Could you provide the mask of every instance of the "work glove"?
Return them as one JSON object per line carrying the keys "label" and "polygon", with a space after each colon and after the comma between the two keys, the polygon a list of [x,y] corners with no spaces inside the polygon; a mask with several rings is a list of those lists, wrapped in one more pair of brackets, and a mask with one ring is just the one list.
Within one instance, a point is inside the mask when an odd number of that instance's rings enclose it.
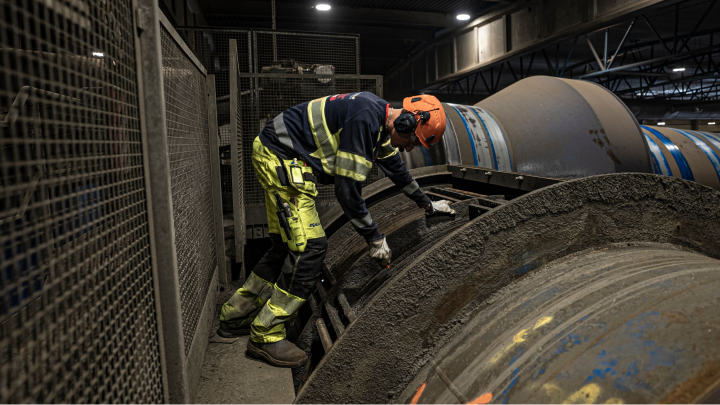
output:
{"label": "work glove", "polygon": [[426,212],[426,216],[441,215],[456,215],[456,211],[449,207],[450,202],[446,200],[442,200],[438,201],[431,201],[431,210]]}
{"label": "work glove", "polygon": [[392,254],[385,237],[384,238],[369,242],[370,249],[369,254],[370,257],[380,262],[382,266],[386,266],[390,264]]}

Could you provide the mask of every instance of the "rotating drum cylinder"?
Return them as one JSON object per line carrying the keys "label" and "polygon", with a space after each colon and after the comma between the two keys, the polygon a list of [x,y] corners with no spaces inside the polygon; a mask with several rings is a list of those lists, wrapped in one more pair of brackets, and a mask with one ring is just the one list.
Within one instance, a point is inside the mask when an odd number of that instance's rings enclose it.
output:
{"label": "rotating drum cylinder", "polygon": [[648,145],[654,173],[698,182],[720,191],[720,135],[712,133],[671,128],[659,126],[641,126]]}
{"label": "rotating drum cylinder", "polygon": [[642,131],[632,114],[615,95],[603,87],[591,82],[542,76],[535,76],[523,80],[473,106],[444,103],[448,124],[442,141],[428,151],[418,147],[410,153],[403,153],[404,160],[410,168],[441,164],[462,164],[547,177],[570,179],[600,174],[627,172],[653,173]]}
{"label": "rotating drum cylinder", "polygon": [[543,76],[535,76],[523,80],[473,106],[443,103],[447,118],[447,128],[442,140],[429,149],[419,148],[401,155],[409,168],[443,164],[472,165],[496,170],[522,173],[546,177],[571,179],[600,174],[627,172],[653,173],[690,180],[720,190],[720,135],[711,133],[662,127],[640,126],[622,101],[605,88],[592,82]]}

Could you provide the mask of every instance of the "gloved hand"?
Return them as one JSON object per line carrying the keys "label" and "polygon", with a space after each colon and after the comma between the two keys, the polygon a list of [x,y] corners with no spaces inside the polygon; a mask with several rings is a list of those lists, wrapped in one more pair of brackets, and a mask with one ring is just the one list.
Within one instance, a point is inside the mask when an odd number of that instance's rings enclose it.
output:
{"label": "gloved hand", "polygon": [[392,254],[385,237],[384,238],[369,242],[370,249],[369,253],[370,257],[380,262],[384,267],[390,264]]}
{"label": "gloved hand", "polygon": [[426,210],[426,216],[439,215],[439,214],[450,215],[456,215],[456,211],[449,207],[450,202],[446,200],[442,200],[436,201],[431,202],[431,210]]}

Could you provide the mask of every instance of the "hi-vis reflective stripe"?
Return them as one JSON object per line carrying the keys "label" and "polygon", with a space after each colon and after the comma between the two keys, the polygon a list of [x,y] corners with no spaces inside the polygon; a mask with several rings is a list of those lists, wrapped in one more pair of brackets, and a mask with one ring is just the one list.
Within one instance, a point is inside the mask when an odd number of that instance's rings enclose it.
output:
{"label": "hi-vis reflective stripe", "polygon": [[325,122],[324,109],[327,97],[310,101],[308,108],[308,113],[310,128],[313,134],[314,140],[319,149],[311,155],[319,154],[317,157],[321,160],[325,173],[329,175],[333,175],[335,166],[335,150],[337,150],[336,140],[328,129]]}
{"label": "hi-vis reflective stripe", "polygon": [[381,145],[379,147],[377,155],[377,159],[385,159],[393,156],[397,154],[398,153],[398,149],[393,147],[391,144],[391,138],[387,138],[389,139]]}
{"label": "hi-vis reflective stripe", "polygon": [[335,174],[351,178],[357,181],[365,181],[367,175],[370,171],[372,167],[372,163],[361,156],[351,153],[343,151],[338,151],[335,161]]}
{"label": "hi-vis reflective stripe", "polygon": [[420,188],[419,187],[418,183],[414,180],[413,181],[402,189],[403,193],[407,195],[410,195]]}
{"label": "hi-vis reflective stripe", "polygon": [[666,159],[661,150],[655,141],[646,134],[644,133],[648,146],[652,155],[653,160],[653,164],[654,174],[659,174],[672,177],[672,173],[669,164]]}
{"label": "hi-vis reflective stripe", "polygon": [[353,219],[350,221],[353,227],[357,229],[365,227],[368,227],[372,225],[373,221],[370,214],[368,213],[364,218],[360,219]]}
{"label": "hi-vis reflective stripe", "polygon": [[507,145],[506,140],[499,126],[493,117],[484,109],[477,107],[470,107],[480,120],[487,135],[494,155],[495,156],[496,170],[507,171],[512,171],[512,164],[508,146]]}
{"label": "hi-vis reflective stripe", "polygon": [[273,119],[273,125],[277,136],[278,136],[279,140],[282,144],[290,149],[293,149],[293,144],[291,139],[288,133],[283,120],[283,112]]}

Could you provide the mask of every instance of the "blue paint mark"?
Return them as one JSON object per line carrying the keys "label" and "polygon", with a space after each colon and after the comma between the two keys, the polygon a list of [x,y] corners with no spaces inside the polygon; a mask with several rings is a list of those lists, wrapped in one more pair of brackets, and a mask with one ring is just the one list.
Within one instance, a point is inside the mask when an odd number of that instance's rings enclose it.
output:
{"label": "blue paint mark", "polygon": [[519,372],[519,368],[516,368],[513,373],[514,378],[502,393],[500,397],[504,397],[503,404],[507,403],[508,399],[508,395],[510,391],[518,381],[519,379],[519,375],[518,377]]}
{"label": "blue paint mark", "polygon": [[458,108],[454,106],[452,106],[457,112],[463,122],[464,125],[466,129],[468,135],[470,139],[470,143],[473,155],[475,166],[479,166],[474,140],[472,136],[472,132],[470,130],[467,122],[465,118]]}
{"label": "blue paint mark", "polygon": [[[680,369],[678,362],[683,358],[683,349],[668,347],[659,344],[652,339],[648,339],[654,329],[663,328],[667,322],[657,311],[649,311],[640,314],[623,325],[618,334],[630,338],[628,343],[611,347],[611,351],[602,350],[598,353],[590,375],[586,378],[586,382],[598,379],[611,380],[614,387],[620,391],[631,392],[645,390],[649,391],[655,389],[646,381],[647,375],[661,366],[662,374],[675,372],[671,368]],[[632,361],[618,371],[618,359],[627,359]]]}
{"label": "blue paint mark", "polygon": [[663,154],[661,150],[655,141],[646,134],[643,134],[646,140],[650,150],[650,154],[652,159],[653,167],[654,174],[664,175],[672,177],[672,171],[667,160]]}
{"label": "blue paint mark", "polygon": [[477,112],[474,108],[470,108],[470,109],[478,118],[482,124],[482,125],[485,130],[485,132],[490,144],[492,155],[493,160],[495,165],[495,170],[498,170],[499,166],[499,164],[495,150],[493,141],[489,131],[484,121]]}
{"label": "blue paint mark", "polygon": [[640,126],[644,129],[648,131],[657,137],[664,145],[668,149],[675,160],[681,172],[682,179],[694,181],[694,177],[688,163],[683,154],[677,146],[669,139],[663,135],[659,132],[649,127],[645,126]]}
{"label": "blue paint mark", "polygon": [[579,319],[580,321],[584,321],[586,320],[590,317],[589,313],[588,315],[584,316]]}
{"label": "blue paint mark", "polygon": [[637,360],[631,363],[627,366],[627,370],[625,374],[627,376],[632,376],[639,373],[640,371]]}
{"label": "blue paint mark", "polygon": [[541,375],[545,373],[546,370],[547,369],[543,368],[539,370],[533,375],[533,380],[535,380]]}
{"label": "blue paint mark", "polygon": [[520,276],[525,274],[536,266],[534,262],[531,263],[527,264],[515,270],[516,275],[518,275]]}
{"label": "blue paint mark", "polygon": [[516,352],[512,359],[510,360],[509,365],[511,365],[520,357],[521,357],[525,350],[524,348],[520,347]]}
{"label": "blue paint mark", "polygon": [[485,111],[496,123],[498,129],[499,129],[502,136],[505,142],[507,151],[508,153],[508,161],[510,165],[511,169],[511,171],[513,170],[512,161],[510,155],[510,149],[508,145],[507,138],[504,134],[499,124],[497,124],[497,121],[489,111],[485,110]]}
{"label": "blue paint mark", "polygon": [[525,308],[530,305],[534,305],[536,301],[547,301],[551,298],[556,294],[560,292],[559,288],[555,286],[544,291],[533,297],[529,300],[524,302],[520,307]]}
{"label": "blue paint mark", "polygon": [[617,374],[615,367],[617,364],[617,359],[613,359],[610,361],[601,361],[598,367],[594,369],[592,373],[585,381],[588,382],[596,378],[605,379],[607,374],[613,375]]}

